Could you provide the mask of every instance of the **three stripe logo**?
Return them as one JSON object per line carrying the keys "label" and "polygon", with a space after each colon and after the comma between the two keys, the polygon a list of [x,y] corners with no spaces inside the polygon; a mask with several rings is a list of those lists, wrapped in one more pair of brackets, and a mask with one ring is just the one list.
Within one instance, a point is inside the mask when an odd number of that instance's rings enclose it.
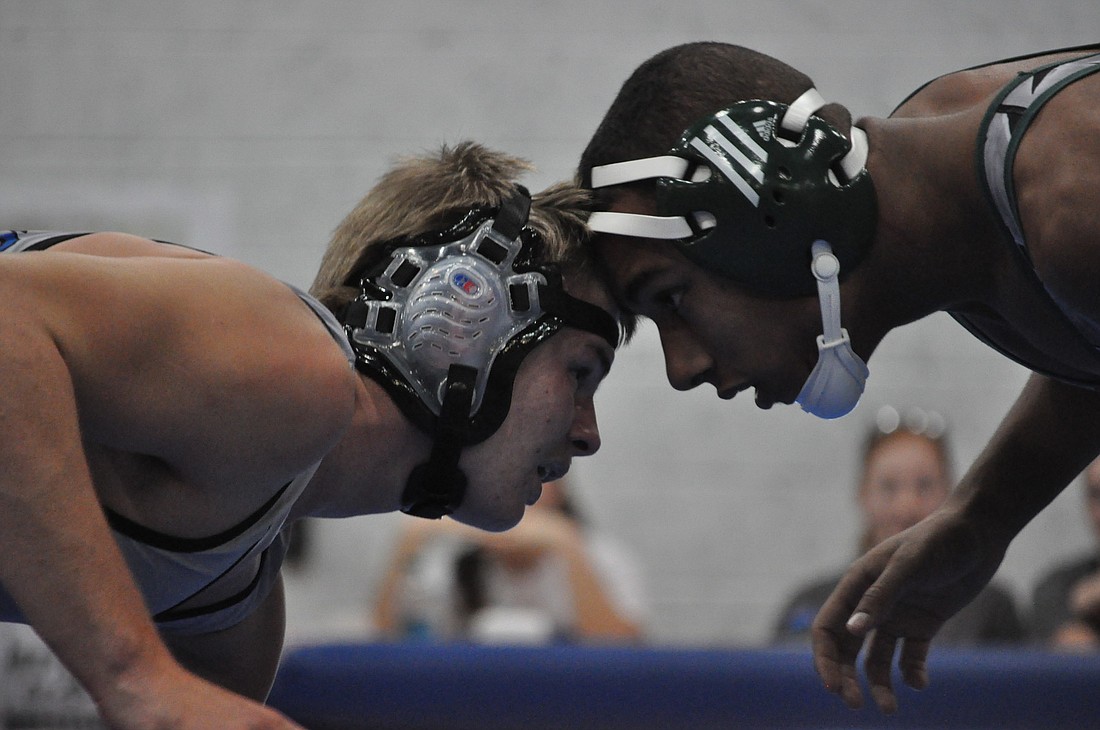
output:
{"label": "three stripe logo", "polygon": [[[712,166],[723,174],[754,207],[758,207],[760,198],[757,189],[764,181],[763,165],[768,159],[768,153],[742,128],[730,120],[725,113],[715,116],[715,123],[707,126],[689,144],[703,156]],[[771,135],[771,120],[761,120],[754,124],[755,131],[764,139]]]}

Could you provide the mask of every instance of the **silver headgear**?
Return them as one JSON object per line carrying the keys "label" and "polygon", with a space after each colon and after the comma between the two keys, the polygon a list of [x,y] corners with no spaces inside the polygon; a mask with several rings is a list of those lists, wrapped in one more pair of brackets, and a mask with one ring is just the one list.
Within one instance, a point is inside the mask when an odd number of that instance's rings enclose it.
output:
{"label": "silver headgear", "polygon": [[518,188],[498,209],[473,208],[452,228],[392,243],[388,257],[368,272],[354,274],[361,292],[344,313],[344,326],[357,357],[356,368],[384,386],[408,418],[435,438],[430,460],[414,469],[402,498],[402,510],[421,517],[438,517],[456,510],[465,492],[465,477],[457,467],[462,448],[490,437],[500,426],[510,409],[512,384],[522,359],[536,346],[566,325],[599,334],[614,348],[618,343],[618,322],[604,309],[566,294],[557,266],[535,263],[539,237],[526,225],[531,201],[526,189]]}
{"label": "silver headgear", "polygon": [[[508,240],[493,228],[493,220],[487,220],[462,240],[434,247],[406,247],[397,249],[383,272],[372,282],[392,295],[391,300],[365,300],[366,318],[362,325],[351,330],[353,344],[372,347],[391,361],[412,386],[423,403],[438,417],[442,406],[449,368],[456,363],[477,370],[471,413],[475,414],[482,405],[489,374],[497,355],[510,340],[544,314],[539,299],[539,286],[548,284],[545,274],[534,271],[516,272],[512,267],[522,245],[519,238]],[[488,258],[482,250],[494,253]]]}

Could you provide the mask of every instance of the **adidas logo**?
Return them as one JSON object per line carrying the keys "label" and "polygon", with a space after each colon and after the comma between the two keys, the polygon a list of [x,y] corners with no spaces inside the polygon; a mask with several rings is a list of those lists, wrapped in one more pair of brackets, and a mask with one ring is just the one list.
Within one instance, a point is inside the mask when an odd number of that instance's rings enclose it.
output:
{"label": "adidas logo", "polygon": [[[722,173],[753,207],[758,207],[760,199],[756,188],[764,182],[763,165],[768,161],[768,154],[764,147],[752,137],[750,133],[726,116],[719,115],[714,118],[715,123],[704,128],[701,133],[690,141],[690,145],[709,162],[712,168]],[[765,129],[770,129],[768,121],[764,119]],[[760,129],[754,123],[754,128],[759,135]],[[770,132],[768,137],[761,134],[762,139],[770,139]]]}

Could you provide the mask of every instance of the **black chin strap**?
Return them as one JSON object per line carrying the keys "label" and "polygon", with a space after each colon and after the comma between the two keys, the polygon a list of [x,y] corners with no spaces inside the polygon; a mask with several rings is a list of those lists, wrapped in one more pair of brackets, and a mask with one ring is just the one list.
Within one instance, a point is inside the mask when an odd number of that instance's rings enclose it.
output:
{"label": "black chin strap", "polygon": [[513,194],[502,201],[492,226],[493,230],[503,237],[506,241],[512,241],[518,237],[527,223],[531,206],[531,198],[527,188],[521,185],[516,185]]}
{"label": "black chin strap", "polygon": [[401,498],[401,512],[429,519],[438,519],[455,511],[465,495],[467,481],[458,464],[465,441],[465,434],[473,399],[477,370],[467,366],[454,364],[448,370],[447,389],[436,424],[432,451],[428,461],[415,467],[409,477]]}

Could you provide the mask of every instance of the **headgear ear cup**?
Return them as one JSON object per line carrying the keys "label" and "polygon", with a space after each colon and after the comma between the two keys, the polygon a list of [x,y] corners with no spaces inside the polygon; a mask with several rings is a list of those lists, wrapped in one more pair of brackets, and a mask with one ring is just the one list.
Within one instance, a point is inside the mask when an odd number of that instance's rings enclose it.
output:
{"label": "headgear ear cup", "polygon": [[[743,101],[694,123],[666,156],[644,160],[655,162],[642,168],[638,160],[593,169],[593,184],[611,185],[626,182],[615,168],[634,164],[634,174],[656,175],[655,201],[658,215],[644,222],[650,228],[662,227],[654,237],[668,237],[664,231],[680,235],[677,245],[691,261],[724,275],[754,293],[780,298],[813,295],[817,286],[809,270],[811,243],[820,239],[829,241],[845,275],[854,269],[866,255],[874,236],[877,208],[872,181],[862,165],[866,149],[853,151],[853,144],[831,125],[801,108],[807,102],[816,110],[817,101],[801,102],[790,105],[767,101]],[[672,163],[656,164],[656,160],[686,160],[679,177],[660,173],[673,169]],[[589,223],[593,230],[603,231],[607,213],[595,213]],[[691,175],[691,170],[701,166],[711,170],[708,176]],[[798,132],[784,131],[783,125],[802,124]],[[681,221],[687,225],[677,230],[669,221]]]}
{"label": "headgear ear cup", "polygon": [[751,291],[768,296],[790,297],[814,294],[816,286],[809,269],[811,243],[818,238],[834,242],[834,252],[845,272],[852,270],[866,254],[875,228],[875,200],[868,175],[840,185],[831,179],[834,163],[848,151],[848,141],[818,117],[810,117],[798,143],[788,147],[770,130],[780,106],[762,102],[740,105],[689,128],[679,146],[686,157],[711,163],[713,173],[703,182],[662,179],[657,181],[656,200],[660,214],[690,216],[697,211],[707,211],[716,223],[680,246],[689,259],[722,273]]}

